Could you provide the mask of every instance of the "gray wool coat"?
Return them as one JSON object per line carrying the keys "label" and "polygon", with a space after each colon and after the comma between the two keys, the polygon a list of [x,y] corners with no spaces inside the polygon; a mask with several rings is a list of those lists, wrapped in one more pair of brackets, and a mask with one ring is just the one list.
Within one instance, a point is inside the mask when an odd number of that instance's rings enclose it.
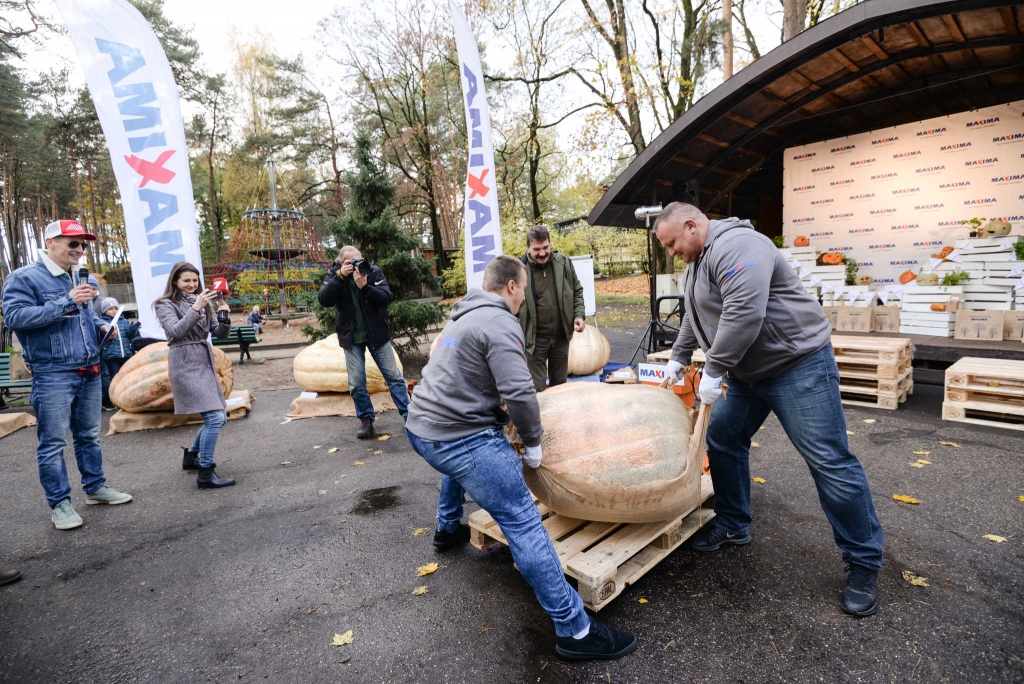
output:
{"label": "gray wool coat", "polygon": [[186,294],[181,301],[161,300],[155,304],[155,312],[166,334],[169,347],[169,378],[174,400],[174,414],[196,414],[213,410],[224,410],[226,406],[214,367],[212,349],[207,338],[210,333],[220,339],[228,338],[231,324],[223,325],[215,317],[211,324],[205,312],[197,312],[192,307],[196,296]]}

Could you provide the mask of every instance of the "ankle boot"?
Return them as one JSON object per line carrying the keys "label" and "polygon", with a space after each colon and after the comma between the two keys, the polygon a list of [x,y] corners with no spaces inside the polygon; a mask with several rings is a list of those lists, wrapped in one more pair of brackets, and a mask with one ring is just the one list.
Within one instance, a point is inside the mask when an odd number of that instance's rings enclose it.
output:
{"label": "ankle boot", "polygon": [[231,486],[235,484],[235,480],[220,477],[215,473],[215,464],[208,468],[200,466],[198,475],[197,482],[199,488],[218,488]]}
{"label": "ankle boot", "polygon": [[361,420],[361,426],[357,433],[357,439],[370,439],[374,434],[373,419],[364,416]]}
{"label": "ankle boot", "polygon": [[183,456],[182,467],[183,470],[195,470],[199,468],[199,452],[190,450],[188,447],[182,447],[184,452]]}

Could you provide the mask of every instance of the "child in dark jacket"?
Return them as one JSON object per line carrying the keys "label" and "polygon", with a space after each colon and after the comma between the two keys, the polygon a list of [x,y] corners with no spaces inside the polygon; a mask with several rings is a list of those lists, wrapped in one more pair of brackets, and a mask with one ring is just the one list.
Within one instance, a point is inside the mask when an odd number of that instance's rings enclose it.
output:
{"label": "child in dark jacket", "polygon": [[[114,376],[118,373],[122,366],[133,354],[130,342],[140,334],[139,330],[141,326],[140,322],[131,323],[122,316],[117,323],[118,333],[111,343],[101,350],[102,400],[104,410],[116,410],[109,397],[109,386]],[[106,323],[111,323],[119,305],[116,299],[108,297],[103,299],[100,305],[103,311],[101,317]]]}
{"label": "child in dark jacket", "polygon": [[262,334],[262,324],[264,324],[266,320],[265,316],[261,315],[259,306],[255,305],[249,315],[247,320],[248,324],[253,326],[256,334]]}

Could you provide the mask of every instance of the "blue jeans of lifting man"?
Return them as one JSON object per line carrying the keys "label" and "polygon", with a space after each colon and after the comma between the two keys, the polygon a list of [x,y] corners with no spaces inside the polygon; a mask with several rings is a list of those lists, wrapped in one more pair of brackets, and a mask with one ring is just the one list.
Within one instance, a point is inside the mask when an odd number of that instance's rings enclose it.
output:
{"label": "blue jeans of lifting man", "polygon": [[832,527],[835,541],[842,552],[842,561],[876,569],[882,567],[883,532],[875,511],[869,485],[861,463],[849,449],[844,412],[841,402],[838,372],[831,344],[808,356],[779,376],[750,384],[730,377],[728,393],[714,404],[707,433],[708,455],[715,496],[715,524],[735,534],[746,535],[751,518],[749,452],[751,439],[773,410],[787,435],[808,465],[824,512]]}
{"label": "blue jeans of lifting man", "polygon": [[439,530],[454,531],[458,529],[462,516],[466,493],[495,519],[506,539],[518,569],[533,589],[541,606],[553,620],[557,637],[576,635],[591,623],[580,597],[566,581],[556,552],[526,485],[522,473],[523,464],[498,427],[459,440],[443,442],[422,439],[407,430],[408,438],[415,451],[443,476],[437,515]]}
{"label": "blue jeans of lifting man", "polygon": [[350,391],[357,413],[357,417],[375,419],[375,414],[369,393],[366,387],[365,355],[367,348],[387,384],[392,398],[403,419],[407,416],[409,399],[406,383],[397,365],[395,353],[390,342],[386,343],[375,349],[365,344],[354,343],[351,349],[345,349],[347,375]]}
{"label": "blue jeans of lifting man", "polygon": [[85,492],[94,493],[105,482],[99,438],[101,419],[102,380],[100,376],[86,377],[73,370],[36,373],[32,379],[30,402],[34,409],[37,421],[37,460],[39,475],[48,505],[52,508],[72,494],[64,455],[68,430],[71,430],[75,456]]}

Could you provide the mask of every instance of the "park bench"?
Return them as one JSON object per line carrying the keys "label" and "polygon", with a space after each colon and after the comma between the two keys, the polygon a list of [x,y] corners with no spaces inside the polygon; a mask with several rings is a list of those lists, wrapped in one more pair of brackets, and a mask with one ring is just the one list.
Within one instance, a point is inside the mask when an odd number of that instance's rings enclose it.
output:
{"label": "park bench", "polygon": [[241,325],[239,326],[232,326],[228,337],[224,339],[212,338],[212,342],[213,346],[231,346],[237,344],[240,348],[240,356],[239,365],[244,364],[246,355],[251,361],[252,357],[249,351],[250,345],[260,343],[261,339],[257,338],[253,325]]}
{"label": "park bench", "polygon": [[0,353],[0,408],[6,407],[6,402],[4,399],[4,395],[10,396],[10,389],[15,388],[31,388],[32,380],[20,380],[16,381],[12,380],[11,363],[11,354],[7,353]]}

